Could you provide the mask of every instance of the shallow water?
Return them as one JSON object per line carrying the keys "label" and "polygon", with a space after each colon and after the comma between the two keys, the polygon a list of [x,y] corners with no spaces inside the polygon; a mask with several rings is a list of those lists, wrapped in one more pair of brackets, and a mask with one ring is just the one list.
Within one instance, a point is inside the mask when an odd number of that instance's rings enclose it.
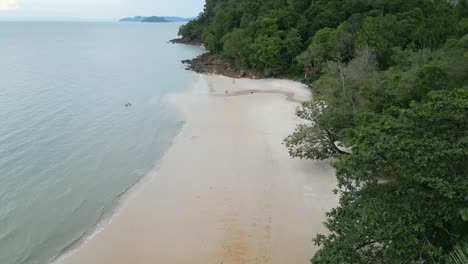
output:
{"label": "shallow water", "polygon": [[[202,52],[198,47],[168,44],[167,40],[175,37],[180,24],[43,22],[0,22],[0,263],[5,264],[33,263],[38,264],[48,263],[72,243],[87,234],[114,206],[120,195],[150,171],[169,147],[171,142],[182,126],[180,119],[168,103],[166,96],[180,92],[189,87],[195,76],[181,65],[180,60],[193,57]],[[132,107],[124,106],[130,102]]]}

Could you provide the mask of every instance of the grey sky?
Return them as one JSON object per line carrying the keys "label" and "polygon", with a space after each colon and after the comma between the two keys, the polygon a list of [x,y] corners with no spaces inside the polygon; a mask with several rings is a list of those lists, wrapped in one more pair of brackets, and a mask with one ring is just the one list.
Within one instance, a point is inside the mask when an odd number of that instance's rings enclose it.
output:
{"label": "grey sky", "polygon": [[196,15],[203,10],[204,0],[0,0],[0,18],[6,18],[57,17],[94,18],[118,18],[128,16],[142,15],[145,16],[150,15],[192,17]]}

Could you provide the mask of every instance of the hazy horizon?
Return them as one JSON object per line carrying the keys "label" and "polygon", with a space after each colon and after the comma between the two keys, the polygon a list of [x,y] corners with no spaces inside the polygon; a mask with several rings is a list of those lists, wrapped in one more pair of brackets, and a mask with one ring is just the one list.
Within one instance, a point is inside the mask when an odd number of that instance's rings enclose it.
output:
{"label": "hazy horizon", "polygon": [[[153,16],[153,15],[138,15],[140,14],[133,15],[115,17],[104,17],[100,18],[90,17],[8,17],[4,17],[0,15],[0,22],[81,22],[79,21],[86,22],[119,22],[119,20],[123,18],[139,16],[146,17]],[[192,16],[188,17],[186,16],[170,15],[155,15],[154,16],[167,17],[172,17],[191,18],[196,16]]]}
{"label": "hazy horizon", "polygon": [[56,21],[65,20],[79,21],[83,20],[102,21],[112,21],[123,17],[144,16],[175,16],[188,18],[197,16],[203,9],[204,0],[173,0],[169,2],[162,0],[101,0],[97,1],[89,0],[70,0],[66,1],[52,0],[0,0],[0,21],[32,21],[36,20],[43,21],[49,20]]}

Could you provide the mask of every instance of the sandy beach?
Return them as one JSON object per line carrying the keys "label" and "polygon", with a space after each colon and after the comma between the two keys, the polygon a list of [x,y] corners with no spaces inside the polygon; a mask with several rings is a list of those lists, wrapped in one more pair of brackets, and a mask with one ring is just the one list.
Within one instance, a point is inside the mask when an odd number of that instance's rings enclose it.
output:
{"label": "sandy beach", "polygon": [[123,203],[111,222],[100,232],[87,241],[68,257],[60,261],[61,264],[286,264],[306,264],[316,250],[311,239],[318,233],[325,232],[323,224],[325,213],[338,203],[332,191],[337,184],[329,163],[294,159],[290,158],[282,140],[293,131],[296,124],[301,121],[293,114],[300,101],[309,99],[311,94],[301,83],[284,80],[263,80],[235,79],[219,76],[199,75],[193,89],[170,100],[181,113],[186,124],[156,171],[135,188]]}

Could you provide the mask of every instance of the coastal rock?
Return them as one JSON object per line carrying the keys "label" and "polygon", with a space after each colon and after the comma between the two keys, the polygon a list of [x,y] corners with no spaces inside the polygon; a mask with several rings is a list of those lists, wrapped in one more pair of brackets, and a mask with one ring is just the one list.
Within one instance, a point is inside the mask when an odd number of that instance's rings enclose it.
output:
{"label": "coastal rock", "polygon": [[[218,74],[234,78],[241,78],[260,79],[265,78],[265,75],[261,72],[253,69],[249,69],[236,66],[214,53],[209,52],[201,55],[193,59],[182,60],[181,63],[190,65],[185,70],[191,70],[199,73],[214,74]],[[169,41],[170,43],[177,44],[198,45],[202,47],[203,43],[200,39],[177,38]]]}
{"label": "coastal rock", "polygon": [[198,73],[217,74],[223,75],[228,77],[237,78],[248,78],[252,79],[261,78],[265,78],[264,74],[258,71],[252,69],[248,69],[237,67],[222,58],[218,55],[209,52],[201,55],[193,59],[189,60],[183,60],[182,63],[190,65],[185,69],[194,71]]}
{"label": "coastal rock", "polygon": [[197,39],[181,38],[176,38],[178,39],[173,39],[168,42],[175,44],[180,44],[195,45],[202,46],[203,44],[203,42],[202,41]]}

